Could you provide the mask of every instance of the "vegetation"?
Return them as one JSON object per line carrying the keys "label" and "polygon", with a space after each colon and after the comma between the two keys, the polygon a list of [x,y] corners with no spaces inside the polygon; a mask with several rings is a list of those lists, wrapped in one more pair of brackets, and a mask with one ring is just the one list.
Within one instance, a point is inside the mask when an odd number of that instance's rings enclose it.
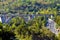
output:
{"label": "vegetation", "polygon": [[[0,24],[0,40],[14,40],[12,39],[19,40],[60,40],[60,34],[56,35],[50,31],[50,30],[46,28],[46,21],[47,21],[45,17],[46,16],[40,16],[41,15],[39,14],[46,15],[50,14],[49,15],[51,14],[54,15],[54,19],[56,20],[54,20],[59,26],[58,28],[60,28],[60,5],[60,0],[6,0],[2,1],[0,0],[0,14],[5,14],[5,13],[9,15],[10,13],[13,14],[17,14],[17,13],[21,15],[21,14],[28,15],[29,14],[30,15],[34,14],[32,15],[39,15],[39,16],[35,17],[31,20],[30,19],[27,23],[22,17],[18,17],[18,16],[11,19],[12,20],[8,23],[3,23],[5,24],[1,23]],[[24,15],[23,17],[25,17]]]}
{"label": "vegetation", "polygon": [[[18,0],[16,1],[16,0],[10,0],[8,1],[8,0],[5,1],[3,3],[1,1],[2,5],[0,4],[1,6],[0,7],[1,9],[4,9],[0,11],[8,12],[8,13],[12,11],[12,12],[15,12],[16,11],[18,14],[21,10],[22,12],[26,12],[27,13],[27,12],[38,12],[39,11],[40,12],[41,11],[41,12],[45,10],[47,13],[46,14],[48,13],[49,10],[51,10],[51,12],[53,12],[53,13],[51,13],[52,14],[56,13],[56,10],[57,12],[59,11],[57,11],[58,9],[57,8],[58,8],[58,6],[60,6],[59,4],[60,2],[59,0]],[[6,4],[2,4],[7,1],[7,3]],[[9,3],[7,4],[7,3]],[[42,4],[42,3],[44,3]],[[52,8],[54,8],[52,9]],[[42,10],[42,9],[44,9]],[[40,9],[41,9],[41,10]],[[54,12],[53,11],[54,11]],[[23,14],[24,14],[24,13]],[[50,14],[50,13],[49,14]]]}
{"label": "vegetation", "polygon": [[[4,24],[0,23],[0,34],[2,37],[0,38],[4,38],[1,40],[5,39],[3,40],[12,40],[13,37],[13,39],[20,40],[29,40],[27,39],[32,40],[46,40],[44,39],[49,40],[58,40],[57,36],[48,29],[45,27],[45,22],[47,22],[43,19],[41,19],[45,17],[39,17],[35,18],[32,20],[31,20],[27,23],[24,21],[25,20],[20,17],[15,17],[17,18],[13,18],[10,22],[8,26],[8,24]],[[11,38],[11,37],[12,37],[12,38]]]}

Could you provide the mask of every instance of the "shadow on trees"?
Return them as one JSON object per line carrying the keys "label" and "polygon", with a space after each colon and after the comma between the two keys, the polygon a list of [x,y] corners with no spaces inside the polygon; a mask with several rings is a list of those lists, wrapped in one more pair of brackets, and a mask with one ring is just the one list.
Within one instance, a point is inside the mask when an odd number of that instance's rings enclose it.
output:
{"label": "shadow on trees", "polygon": [[2,39],[3,40],[14,40],[15,38],[15,34],[11,32],[3,32],[1,33]]}
{"label": "shadow on trees", "polygon": [[50,37],[46,36],[48,35],[44,36],[40,36],[37,34],[33,34],[33,35],[32,39],[35,40],[57,40],[57,38],[56,38],[54,34],[52,37]]}

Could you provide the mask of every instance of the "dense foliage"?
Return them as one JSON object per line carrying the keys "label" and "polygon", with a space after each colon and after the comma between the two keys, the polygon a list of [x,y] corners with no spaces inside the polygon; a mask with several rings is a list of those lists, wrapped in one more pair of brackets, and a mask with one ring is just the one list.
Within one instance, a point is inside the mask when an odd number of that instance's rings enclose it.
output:
{"label": "dense foliage", "polygon": [[[60,1],[58,0],[8,0],[10,1],[7,0],[5,1],[3,1],[3,4],[1,1],[0,7],[1,11],[0,12],[3,13],[4,12],[9,13],[13,12],[11,13],[21,13],[22,11],[23,14],[31,12],[33,13],[31,14],[38,12],[40,13],[40,11],[43,15],[43,13],[46,14],[54,14],[59,12],[58,9],[59,11]],[[1,6],[1,4],[2,4],[2,5]],[[46,12],[45,13],[45,11],[46,11]],[[51,12],[50,13],[50,11],[51,11]],[[23,13],[23,12],[24,12],[25,13]]]}
{"label": "dense foliage", "polygon": [[[8,24],[6,23],[2,24],[1,22],[0,25],[0,40],[14,40],[12,39],[19,40],[60,40],[60,32],[57,36],[48,29],[45,27],[46,22],[46,18],[44,16],[40,16],[41,13],[43,15],[53,14],[54,16],[54,20],[60,27],[60,16],[57,15],[60,15],[60,0],[0,0],[0,14],[5,14],[6,13],[9,17],[9,14],[21,14],[19,15],[24,14],[21,19],[21,17],[16,17],[12,18],[10,22]],[[23,16],[26,17],[24,16],[25,14],[28,15],[29,14],[30,15],[40,15],[38,16],[36,17],[31,20],[30,19],[27,23],[23,18]]]}
{"label": "dense foliage", "polygon": [[[32,40],[46,40],[44,39],[49,40],[58,40],[57,36],[48,29],[45,27],[45,22],[46,22],[43,18],[45,17],[40,17],[34,18],[34,19],[27,22],[27,23],[24,21],[25,20],[20,17],[17,17],[13,18],[10,22],[8,26],[8,24],[4,24],[0,23],[0,36],[1,34],[0,38],[2,38],[2,40],[13,40],[11,39],[19,40],[29,40],[27,39]],[[59,37],[59,36],[58,35],[58,37]]]}

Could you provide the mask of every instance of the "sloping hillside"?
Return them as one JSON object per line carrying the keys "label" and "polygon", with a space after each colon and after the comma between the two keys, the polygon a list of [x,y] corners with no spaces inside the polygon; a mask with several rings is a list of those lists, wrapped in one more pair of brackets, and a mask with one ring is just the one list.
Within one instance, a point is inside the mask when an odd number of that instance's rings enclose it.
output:
{"label": "sloping hillside", "polygon": [[[54,8],[54,7],[57,7],[56,5],[60,3],[60,0],[5,0],[5,1],[4,0],[0,2],[0,12],[2,11],[3,8],[3,11],[8,12],[12,11],[13,10],[14,11],[14,10],[16,11],[15,8],[20,9],[20,7],[22,7],[22,9],[24,9],[24,7],[31,6],[33,10],[33,7],[36,7],[37,6],[37,8],[36,8],[38,10],[41,5],[42,8],[44,7],[44,10],[46,7]],[[21,10],[18,10],[17,12]],[[36,4],[36,5],[35,5]],[[39,7],[38,6],[39,6]],[[27,9],[27,8],[26,9]]]}

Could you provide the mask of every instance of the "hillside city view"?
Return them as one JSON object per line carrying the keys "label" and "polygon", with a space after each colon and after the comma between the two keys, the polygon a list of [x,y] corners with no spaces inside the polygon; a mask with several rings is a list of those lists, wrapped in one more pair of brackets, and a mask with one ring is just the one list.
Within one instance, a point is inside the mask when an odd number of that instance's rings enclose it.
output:
{"label": "hillside city view", "polygon": [[0,40],[60,40],[60,0],[0,0]]}

